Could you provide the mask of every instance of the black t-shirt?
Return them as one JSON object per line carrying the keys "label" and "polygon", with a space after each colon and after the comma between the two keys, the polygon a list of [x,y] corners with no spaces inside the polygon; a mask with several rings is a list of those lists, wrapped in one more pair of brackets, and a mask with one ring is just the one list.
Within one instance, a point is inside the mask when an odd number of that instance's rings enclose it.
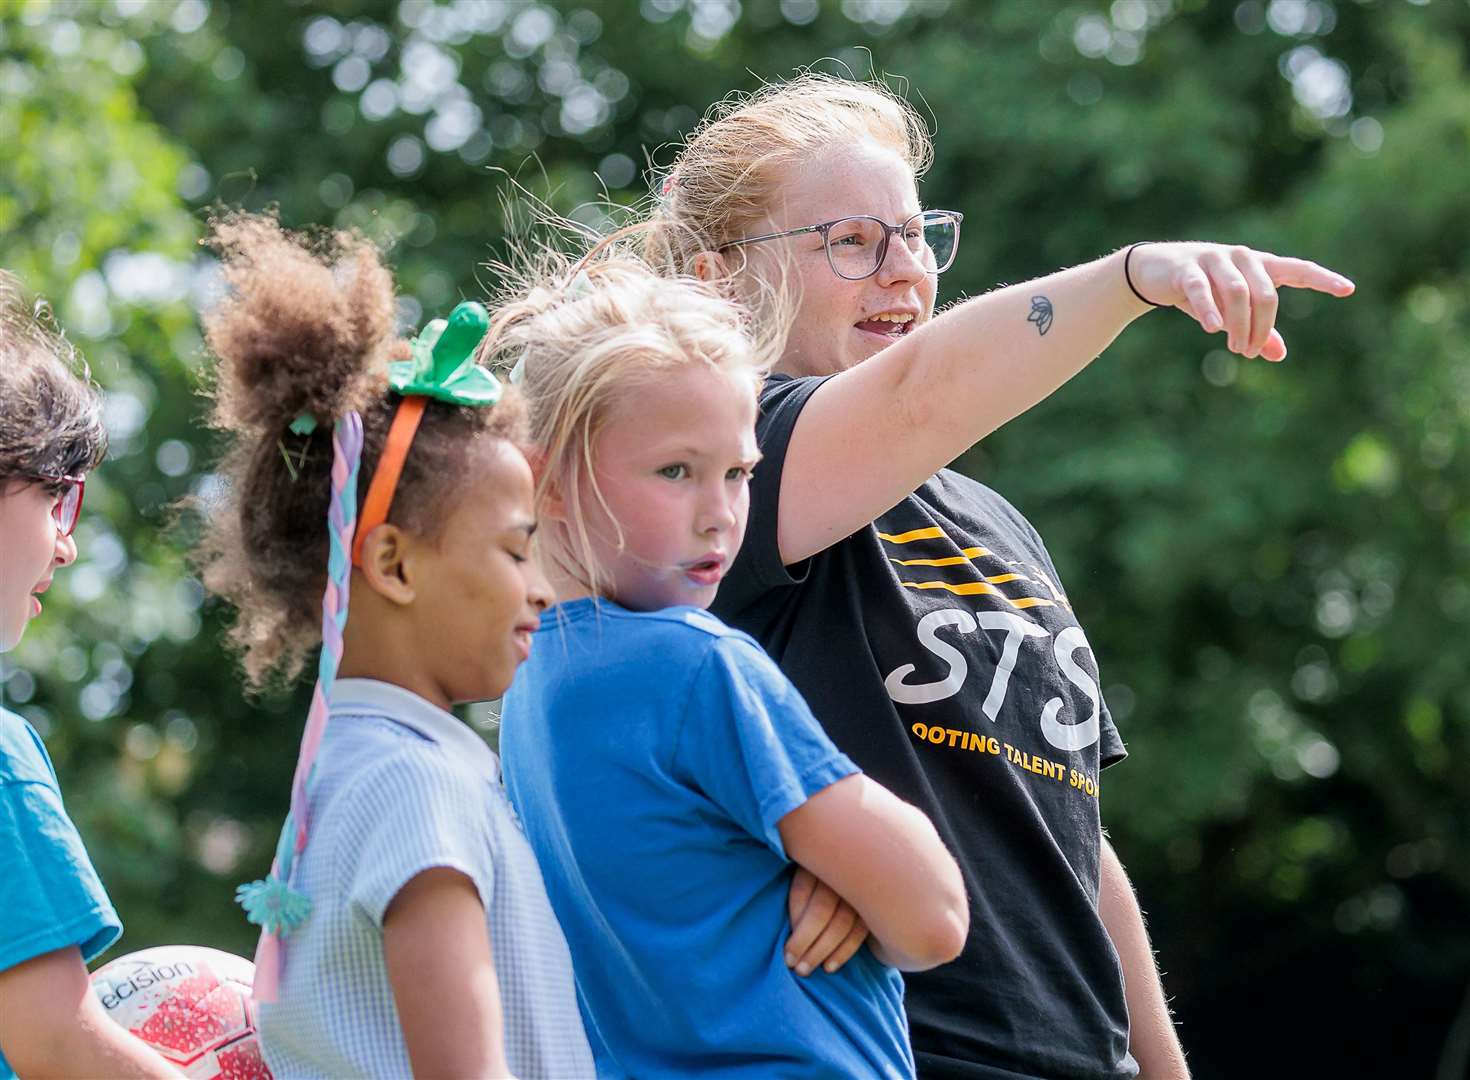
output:
{"label": "black t-shirt", "polygon": [[932,971],[906,975],[906,1001],[919,1071],[925,1077],[1113,1080],[1134,1075],[1121,967],[1096,910],[1100,848],[1099,769],[1126,755],[1100,691],[1097,664],[1038,534],[1017,511],[990,488],[945,469],[875,521],[802,564],[783,567],[777,546],[777,506],[784,457],[799,413],[823,379],[777,377],[763,391],[757,432],[764,457],[754,473],[747,539],[712,608],[718,615],[758,638],[802,692],[834,741],[870,776],[927,813],[962,868],[971,904],[970,934],[960,959]]}

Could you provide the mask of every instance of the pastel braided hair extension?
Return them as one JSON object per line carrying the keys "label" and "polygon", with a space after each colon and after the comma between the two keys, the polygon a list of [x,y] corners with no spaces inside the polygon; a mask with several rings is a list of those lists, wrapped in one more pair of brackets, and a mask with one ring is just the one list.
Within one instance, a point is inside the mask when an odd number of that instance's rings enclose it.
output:
{"label": "pastel braided hair extension", "polygon": [[322,602],[322,641],[318,671],[292,784],[290,808],[283,824],[269,878],[239,886],[236,895],[251,922],[263,927],[256,953],[255,995],[259,1001],[275,1001],[281,971],[281,938],[303,922],[311,910],[310,900],[292,888],[296,857],[305,849],[308,838],[308,791],[329,715],[330,693],[343,652],[343,637],[348,611],[353,549],[357,515],[357,488],[363,442],[362,418],[354,410],[334,423],[328,529],[329,542],[328,579]]}

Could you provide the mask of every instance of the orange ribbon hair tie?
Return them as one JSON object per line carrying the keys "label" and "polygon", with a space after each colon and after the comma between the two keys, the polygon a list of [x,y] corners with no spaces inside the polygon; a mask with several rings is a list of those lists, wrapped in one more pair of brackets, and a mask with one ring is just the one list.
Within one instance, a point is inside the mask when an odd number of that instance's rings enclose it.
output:
{"label": "orange ribbon hair tie", "polygon": [[406,457],[423,416],[428,397],[414,395],[402,398],[394,416],[379,462],[375,471],[361,510],[352,549],[352,564],[360,569],[362,551],[367,534],[386,521]]}
{"label": "orange ribbon hair tie", "polygon": [[387,520],[401,472],[430,397],[458,406],[489,407],[499,402],[503,389],[494,375],[475,364],[474,350],[488,329],[488,313],[482,305],[470,301],[459,304],[447,320],[433,320],[410,345],[410,359],[389,364],[389,388],[402,396],[361,509],[352,548],[352,565],[360,567],[363,546],[368,533]]}

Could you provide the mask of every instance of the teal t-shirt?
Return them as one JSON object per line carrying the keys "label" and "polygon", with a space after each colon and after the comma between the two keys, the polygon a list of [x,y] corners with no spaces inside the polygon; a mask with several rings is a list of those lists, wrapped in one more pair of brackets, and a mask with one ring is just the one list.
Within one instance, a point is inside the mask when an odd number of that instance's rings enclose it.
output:
{"label": "teal t-shirt", "polygon": [[787,1080],[904,1080],[914,1075],[899,974],[863,948],[840,971],[800,978],[784,964],[783,948],[789,929],[786,902],[793,869],[777,828],[782,817],[856,768],[828,739],[796,690],[752,639],[693,607],[634,613],[611,602],[582,599],[561,604],[544,615],[532,652],[505,699],[501,744],[509,792],[542,869],[548,893],[570,948],[580,1003],[601,1080]]}
{"label": "teal t-shirt", "polygon": [[[64,809],[54,769],[39,735],[24,719],[0,708],[0,972],[39,956],[69,946],[76,946],[88,962],[116,941],[123,928],[90,860],[78,832]],[[9,1080],[15,1075],[0,1052],[0,1080]]]}

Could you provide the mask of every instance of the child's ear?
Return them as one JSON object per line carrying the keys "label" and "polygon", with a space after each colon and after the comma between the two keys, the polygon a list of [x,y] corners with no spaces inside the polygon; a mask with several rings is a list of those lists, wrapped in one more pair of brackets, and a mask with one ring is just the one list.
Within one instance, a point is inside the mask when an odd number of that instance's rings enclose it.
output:
{"label": "child's ear", "polygon": [[559,486],[554,482],[548,485],[540,501],[539,516],[552,521],[565,522],[567,515],[565,501],[560,492]]}
{"label": "child's ear", "polygon": [[729,276],[729,271],[724,258],[719,252],[708,250],[697,253],[694,257],[693,262],[694,276],[704,283],[725,278]]}
{"label": "child's ear", "polygon": [[382,523],[373,528],[367,535],[362,546],[360,571],[369,587],[392,604],[404,606],[412,603],[416,596],[409,557],[412,538],[398,527],[389,523]]}
{"label": "child's ear", "polygon": [[531,469],[535,483],[539,485],[542,479],[547,459],[546,449],[542,446],[533,444],[522,448],[522,453]]}
{"label": "child's ear", "polygon": [[546,477],[547,461],[547,454],[544,447],[533,445],[522,450],[531,470],[538,490],[537,515],[560,521],[565,518],[565,502],[555,477]]}

